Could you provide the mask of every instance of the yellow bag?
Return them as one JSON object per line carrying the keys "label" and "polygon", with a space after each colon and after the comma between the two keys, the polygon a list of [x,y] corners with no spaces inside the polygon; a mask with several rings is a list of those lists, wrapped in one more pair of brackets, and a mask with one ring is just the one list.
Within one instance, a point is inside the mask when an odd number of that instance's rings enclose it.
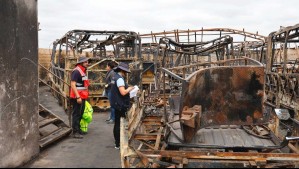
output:
{"label": "yellow bag", "polygon": [[82,118],[88,123],[90,123],[92,121],[93,109],[89,102],[87,101],[85,101],[85,105],[84,114],[83,112]]}
{"label": "yellow bag", "polygon": [[84,112],[82,116],[82,118],[80,122],[80,127],[81,131],[86,132],[87,132],[89,123],[92,121],[93,109],[89,102],[87,101],[85,101],[85,107]]}
{"label": "yellow bag", "polygon": [[83,119],[81,119],[80,124],[80,128],[82,132],[87,133],[88,129],[88,123]]}

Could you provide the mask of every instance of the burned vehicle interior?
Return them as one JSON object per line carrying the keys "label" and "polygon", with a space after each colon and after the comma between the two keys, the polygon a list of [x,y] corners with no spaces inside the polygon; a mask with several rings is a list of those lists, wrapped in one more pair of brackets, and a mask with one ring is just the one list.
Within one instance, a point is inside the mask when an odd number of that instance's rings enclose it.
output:
{"label": "burned vehicle interior", "polygon": [[[207,30],[163,32],[140,35],[142,39],[152,39],[157,49],[151,51],[158,51],[157,58],[157,68],[155,73],[159,78],[155,82],[155,87],[146,98],[143,92],[139,99],[129,112],[127,124],[123,119],[122,134],[122,144],[123,148],[121,152],[122,167],[184,167],[189,168],[210,167],[294,167],[298,162],[298,155],[293,153],[289,145],[292,138],[293,130],[288,130],[284,132],[282,137],[278,137],[269,126],[269,122],[273,117],[273,111],[267,111],[264,102],[267,98],[264,88],[266,81],[265,65],[268,56],[266,50],[267,38],[263,36],[233,29],[216,28]],[[155,40],[160,37],[159,41]]]}
{"label": "burned vehicle interior", "polygon": [[[110,106],[107,97],[103,96],[107,63],[111,60],[128,63],[132,72],[127,78],[129,85],[138,85],[141,89],[136,97],[131,99],[132,106],[126,117],[121,119],[121,149],[120,153],[122,166],[127,168],[144,167],[156,168],[161,167],[184,167],[188,168],[213,167],[264,167],[297,167],[299,162],[298,148],[299,102],[298,78],[299,68],[298,32],[299,26],[295,25],[271,33],[267,36],[229,28],[214,28],[194,30],[179,30],[167,31],[145,34],[138,34],[132,31],[112,31],[72,30],[68,32],[60,39],[54,40],[48,80],[54,94],[67,111],[70,105],[68,100],[70,73],[81,54],[90,58],[90,64],[87,70],[91,85],[89,89],[91,94],[89,101],[95,110],[108,110]],[[290,118],[281,119],[282,112]]]}

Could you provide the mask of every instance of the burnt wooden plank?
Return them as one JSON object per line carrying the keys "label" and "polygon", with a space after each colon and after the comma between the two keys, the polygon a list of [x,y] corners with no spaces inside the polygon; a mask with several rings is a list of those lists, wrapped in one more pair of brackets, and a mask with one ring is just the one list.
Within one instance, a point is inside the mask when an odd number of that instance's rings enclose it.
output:
{"label": "burnt wooden plank", "polygon": [[71,128],[63,127],[61,128],[60,128],[49,135],[39,140],[39,144],[41,148],[42,148],[50,144],[67,135],[70,133],[71,133]]}
{"label": "burnt wooden plank", "polygon": [[[136,139],[139,140],[148,140],[155,141],[157,139],[158,135],[159,134],[154,134],[150,133],[148,134],[137,134],[133,137]],[[163,135],[162,136],[163,138]]]}
{"label": "burnt wooden plank", "polygon": [[47,119],[43,119],[43,120],[39,122],[39,128],[41,128],[47,125],[58,121],[60,119],[56,118],[45,118]]}

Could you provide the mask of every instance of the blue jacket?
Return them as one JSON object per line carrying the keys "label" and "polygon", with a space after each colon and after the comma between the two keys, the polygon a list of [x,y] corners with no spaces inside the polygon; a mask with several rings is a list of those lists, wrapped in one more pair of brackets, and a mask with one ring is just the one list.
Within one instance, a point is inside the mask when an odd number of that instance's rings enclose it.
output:
{"label": "blue jacket", "polygon": [[[117,110],[127,110],[130,106],[130,98],[129,93],[124,96],[122,96],[117,85],[117,80],[120,78],[125,79],[117,73],[116,72],[114,78],[113,76],[114,83],[112,83],[111,88],[111,107],[115,108]],[[125,89],[129,88],[128,87],[128,85],[125,81]]]}

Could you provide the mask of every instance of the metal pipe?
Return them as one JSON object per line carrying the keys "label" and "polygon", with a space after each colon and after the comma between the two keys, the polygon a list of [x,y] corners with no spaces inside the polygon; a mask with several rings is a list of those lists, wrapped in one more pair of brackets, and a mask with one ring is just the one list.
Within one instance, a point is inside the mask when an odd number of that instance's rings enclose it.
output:
{"label": "metal pipe", "polygon": [[299,137],[286,137],[286,140],[299,140]]}

